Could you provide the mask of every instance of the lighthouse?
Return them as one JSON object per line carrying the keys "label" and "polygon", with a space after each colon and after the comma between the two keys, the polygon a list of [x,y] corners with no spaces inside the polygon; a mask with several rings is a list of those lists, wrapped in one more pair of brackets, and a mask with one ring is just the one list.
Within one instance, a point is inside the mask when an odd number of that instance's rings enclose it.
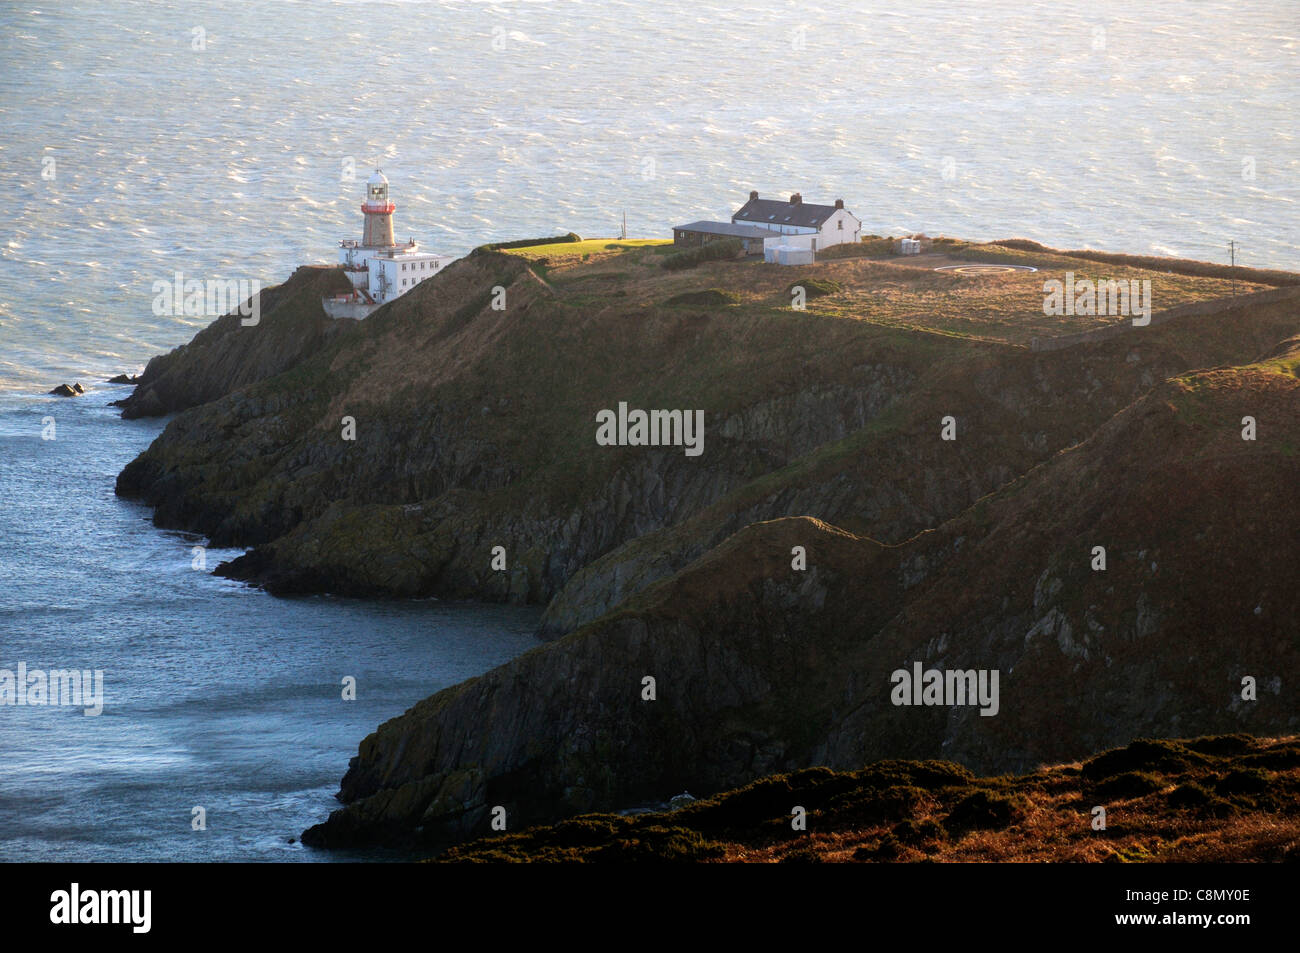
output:
{"label": "lighthouse", "polygon": [[346,239],[339,242],[339,263],[353,285],[353,292],[323,299],[324,310],[332,317],[364,318],[380,306],[395,299],[431,277],[454,259],[450,256],[420,251],[414,240],[399,244],[394,237],[393,215],[396,205],[390,198],[389,180],[377,168],[367,181],[361,209],[363,216],[362,240]]}
{"label": "lighthouse", "polygon": [[381,170],[377,169],[368,180],[366,197],[361,206],[364,217],[364,225],[362,245],[370,247],[391,247],[395,245],[392,218],[396,205],[389,199],[389,182]]}

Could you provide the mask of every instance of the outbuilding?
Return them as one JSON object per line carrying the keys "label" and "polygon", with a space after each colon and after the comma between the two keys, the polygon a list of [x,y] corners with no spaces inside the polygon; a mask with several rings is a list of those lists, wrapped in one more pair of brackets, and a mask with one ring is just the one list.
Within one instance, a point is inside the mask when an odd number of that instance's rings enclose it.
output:
{"label": "outbuilding", "polygon": [[674,245],[685,247],[698,247],[714,241],[728,239],[740,239],[745,255],[758,255],[763,253],[764,240],[771,237],[772,231],[757,226],[724,222],[706,221],[702,220],[684,225],[674,227]]}

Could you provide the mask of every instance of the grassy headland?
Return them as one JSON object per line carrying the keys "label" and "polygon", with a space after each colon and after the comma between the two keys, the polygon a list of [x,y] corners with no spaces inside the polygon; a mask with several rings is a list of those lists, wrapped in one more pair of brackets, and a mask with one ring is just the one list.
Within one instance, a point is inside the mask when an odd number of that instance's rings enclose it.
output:
{"label": "grassy headland", "polygon": [[[547,645],[415,706],[365,739],[341,787],[345,806],[310,836],[319,844],[456,841],[482,834],[489,807],[506,805],[516,823],[538,823],[691,790],[706,795],[817,764],[851,771],[876,758],[957,759],[973,770],[1019,773],[1147,736],[1223,733],[1294,734],[1298,712],[1285,687],[1300,680],[1296,568],[1300,563],[1300,319],[1295,276],[1008,243],[937,242],[921,257],[848,256],[790,269],[757,261],[708,261],[678,272],[661,267],[669,244],[595,240],[474,252],[360,323],[343,325],[285,366],[270,352],[283,315],[311,312],[305,290],[264,311],[261,328],[220,327],[201,341],[205,355],[265,342],[266,372],[250,380],[182,348],[157,370],[200,375],[207,402],[180,414],[119,479],[119,490],[154,504],[156,521],[253,549],[221,571],[281,591],[545,602]],[[1006,672],[999,716],[889,704],[889,672],[910,662]],[[1176,318],[1136,328],[1128,315],[1045,315],[1043,282],[1069,274],[1151,282],[1154,311],[1181,308]],[[704,411],[704,454],[692,458],[676,446],[598,446],[596,413],[619,405]],[[1017,263],[1039,271],[970,276],[932,269],[965,262]],[[1099,326],[1116,334],[1051,350],[1028,345]],[[638,695],[646,674],[660,680],[653,704]],[[1244,417],[1258,421],[1258,439],[1242,440]],[[1096,545],[1108,552],[1105,571],[1090,567]],[[793,308],[792,286],[803,284],[807,307]],[[1242,698],[1243,678],[1258,681],[1258,697]],[[505,547],[508,568],[494,566],[493,547]],[[355,421],[356,440],[342,437],[343,417]]]}

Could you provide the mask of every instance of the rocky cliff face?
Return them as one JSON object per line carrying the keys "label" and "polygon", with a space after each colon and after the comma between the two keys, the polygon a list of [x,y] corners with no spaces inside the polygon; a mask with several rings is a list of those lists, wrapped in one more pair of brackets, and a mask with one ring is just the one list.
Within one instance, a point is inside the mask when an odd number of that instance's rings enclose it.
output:
{"label": "rocky cliff face", "polygon": [[[848,769],[879,757],[954,758],[980,772],[1005,772],[1078,757],[1136,736],[1212,732],[1294,733],[1300,726],[1300,707],[1285,687],[1300,678],[1300,649],[1294,621],[1300,609],[1300,413],[1300,346],[1274,363],[1199,372],[1160,385],[1082,442],[935,530],[892,548],[807,518],[754,524],[598,621],[481,677],[437,694],[365,739],[342,784],[344,807],[304,836],[307,843],[337,845],[389,838],[435,844],[487,833],[487,812],[500,804],[517,826],[666,796],[681,789],[708,794],[766,774],[819,764]],[[985,717],[973,706],[910,707],[893,704],[891,673],[919,661],[927,668],[1000,671],[997,715]],[[1267,443],[1242,441],[1239,420],[1249,412],[1270,424]],[[1094,544],[1107,548],[1106,569],[1093,569]],[[808,552],[807,569],[791,566],[796,545]],[[1242,698],[1247,675],[1259,686],[1255,701]],[[646,676],[655,678],[655,700],[643,697]]]}
{"label": "rocky cliff face", "polygon": [[[786,313],[737,315],[735,322],[689,309],[610,305],[593,313],[584,294],[558,294],[517,257],[481,253],[463,261],[317,350],[281,376],[239,389],[176,419],[150,449],[122,472],[117,489],[154,505],[157,524],[207,533],[216,544],[259,547],[224,571],[279,592],[326,591],[359,595],[439,595],[546,602],[582,566],[620,544],[679,522],[750,482],[863,429],[922,375],[934,354],[957,354],[961,345],[855,323]],[[704,409],[706,452],[691,458],[679,447],[596,447],[596,412],[622,403],[641,408]],[[791,345],[788,331],[809,319],[820,325],[818,338]],[[979,478],[975,492],[985,492],[1015,471],[1002,467]],[[507,550],[507,571],[494,570],[490,553],[498,544]],[[745,360],[720,363],[743,339],[751,349]],[[509,305],[499,312],[490,306],[491,288],[502,287]],[[355,440],[344,439],[345,416],[355,421]]]}
{"label": "rocky cliff face", "polygon": [[350,320],[335,321],[324,314],[319,302],[326,295],[350,289],[350,284],[339,269],[303,266],[286,283],[259,291],[256,325],[244,325],[245,318],[236,311],[219,318],[187,344],[152,359],[141,374],[134,392],[119,403],[124,419],[170,414],[211,401],[292,368],[336,335],[357,324]]}
{"label": "rocky cliff face", "polygon": [[[1218,334],[1211,319],[1100,346],[1051,354],[774,308],[766,303],[722,314],[663,306],[634,281],[640,300],[542,281],[524,260],[504,254],[475,254],[358,325],[320,334],[285,374],[243,385],[227,368],[243,365],[256,331],[270,341],[304,334],[279,312],[316,315],[320,290],[298,272],[298,297],[271,301],[260,329],[229,327],[226,318],[162,361],[136,392],[144,396],[203,367],[203,386],[230,391],[179,419],[119,477],[118,490],[152,504],[158,525],[204,532],[217,544],[258,547],[221,571],[280,593],[328,591],[353,595],[467,597],[551,603],[543,631],[554,636],[589,621],[752,521],[808,513],[887,542],[899,542],[946,519],[1085,435],[1160,379],[1201,363],[1248,360],[1281,333],[1285,303],[1236,318],[1234,335]],[[693,459],[678,448],[595,447],[595,413],[625,400],[633,407],[702,408],[706,414],[706,451]],[[929,439],[945,415],[954,415],[962,438],[944,445]],[[506,549],[507,570],[492,568],[495,546]],[[492,288],[504,289],[505,308],[492,308]],[[344,439],[345,417],[354,420],[355,440]]]}
{"label": "rocky cliff face", "polygon": [[[1040,290],[1026,285],[1014,322],[987,302],[1010,303],[1014,276],[969,284],[911,266],[847,261],[829,265],[849,289],[802,313],[789,309],[789,271],[729,262],[668,276],[648,248],[564,267],[501,253],[474,253],[362,322],[328,328],[296,357],[282,355],[245,380],[226,359],[198,348],[159,367],[152,387],[205,372],[214,398],[181,414],[119,478],[118,490],[154,505],[156,522],[253,549],[220,571],[279,591],[549,602],[542,633],[556,640],[501,668],[430,698],[365,739],[341,787],[342,808],[304,838],[315,843],[452,841],[481,833],[490,807],[506,806],[514,825],[691,791],[710,792],[813,763],[849,767],[876,756],[944,757],[998,772],[1075,757],[1139,734],[1295,730],[1296,707],[1281,688],[1295,678],[1296,520],[1296,293],[1193,308],[1183,317],[1074,347],[1031,351],[1024,343],[1044,332]],[[1004,695],[995,718],[967,708],[894,706],[889,674],[912,663],[1000,671]],[[704,453],[688,457],[680,446],[597,446],[596,413],[628,406],[705,411]],[[914,311],[948,300],[985,307],[983,329],[1013,326],[1015,341],[965,333],[963,319]],[[300,295],[268,304],[262,323],[278,334],[272,314],[308,313],[321,292],[299,273]],[[691,290],[733,282],[737,304],[710,309],[669,304]],[[203,347],[252,348],[242,328],[226,327]],[[1259,420],[1260,440],[1240,440],[1242,417]],[[1259,682],[1256,702],[1239,699],[1241,677]],[[1191,283],[1181,290],[1201,302],[1218,287]],[[1107,547],[1108,569],[1090,569],[1093,546]]]}
{"label": "rocky cliff face", "polygon": [[[581,568],[548,603],[542,633],[554,637],[600,617],[633,593],[673,573],[747,524],[791,515],[810,514],[884,542],[899,543],[962,512],[980,498],[1079,441],[1162,380],[1194,367],[1252,361],[1293,328],[1299,296],[1291,289],[1283,299],[1265,295],[1265,304],[1221,302],[1184,321],[1092,345],[1043,354],[1007,348],[976,352],[970,359],[933,369],[910,387],[897,389],[888,409],[839,443],[828,441],[821,453],[730,493],[716,504],[659,531],[635,538]],[[933,439],[941,417],[955,417],[959,438],[948,444]]]}

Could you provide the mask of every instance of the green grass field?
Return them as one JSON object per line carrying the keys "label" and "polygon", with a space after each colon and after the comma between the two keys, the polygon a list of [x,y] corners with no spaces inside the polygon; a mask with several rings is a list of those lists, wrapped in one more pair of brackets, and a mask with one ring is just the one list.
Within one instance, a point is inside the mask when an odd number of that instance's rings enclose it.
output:
{"label": "green grass field", "polygon": [[586,259],[593,255],[619,252],[628,249],[660,245],[672,245],[671,239],[631,239],[623,240],[607,238],[601,238],[573,242],[521,247],[513,249],[501,249],[505,252],[527,258],[575,258]]}

